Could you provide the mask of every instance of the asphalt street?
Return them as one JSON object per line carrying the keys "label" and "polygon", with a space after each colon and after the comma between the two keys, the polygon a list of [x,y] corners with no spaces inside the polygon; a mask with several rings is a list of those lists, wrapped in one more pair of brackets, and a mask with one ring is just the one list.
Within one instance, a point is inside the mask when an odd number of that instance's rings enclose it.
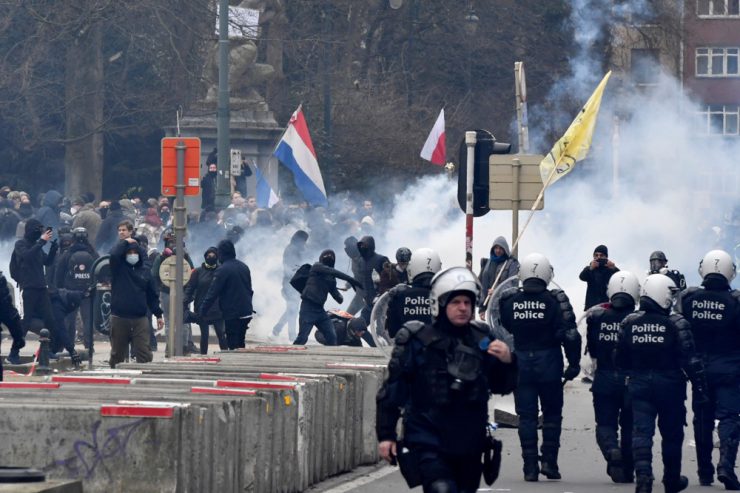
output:
{"label": "asphalt street", "polygon": [[[523,481],[519,442],[515,429],[499,429],[496,436],[504,442],[504,454],[500,478],[490,487],[481,482],[479,492],[558,493],[633,492],[634,484],[613,484],[606,474],[606,464],[596,444],[594,432],[594,418],[589,385],[578,381],[566,384],[563,429],[559,462],[562,480],[552,481],[541,476],[538,483],[527,483]],[[374,468],[366,468],[344,476],[338,477],[311,488],[309,492],[336,493],[384,493],[409,491],[396,467],[380,465]],[[716,481],[712,488],[699,486],[696,471],[695,453],[692,427],[684,427],[683,467],[681,472],[689,478],[690,484],[688,492],[724,491],[724,487]],[[653,467],[657,479],[653,489],[657,492],[662,492],[662,466],[660,452],[660,437],[655,440]],[[513,412],[513,397],[491,400],[491,411],[496,407]],[[690,410],[686,421],[691,422]],[[718,453],[715,449],[715,462]],[[421,491],[420,487],[412,491]]]}

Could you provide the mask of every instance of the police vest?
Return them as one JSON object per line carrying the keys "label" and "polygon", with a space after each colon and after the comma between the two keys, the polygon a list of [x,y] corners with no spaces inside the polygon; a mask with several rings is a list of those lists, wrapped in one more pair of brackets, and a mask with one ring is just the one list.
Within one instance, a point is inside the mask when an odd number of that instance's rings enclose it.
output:
{"label": "police vest", "polygon": [[659,371],[680,370],[681,355],[677,342],[677,329],[668,316],[659,313],[639,311],[626,316],[623,323],[624,344],[629,347],[630,356],[627,369],[638,370],[654,370]]}
{"label": "police vest", "polygon": [[738,300],[734,297],[740,295],[740,292],[733,293],[728,291],[709,290],[698,288],[691,288],[682,300],[681,307],[682,313],[691,325],[691,330],[698,353],[713,354],[725,354],[740,351],[740,337],[737,326],[738,322]]}
{"label": "police vest", "polygon": [[632,310],[617,310],[612,307],[608,308],[597,307],[593,309],[587,320],[587,335],[588,353],[597,360],[599,369],[614,369],[614,365],[612,356],[617,343],[622,321]]}
{"label": "police vest", "polygon": [[416,287],[405,285],[399,285],[390,290],[388,295],[390,298],[388,306],[387,323],[387,328],[390,336],[393,338],[404,323],[414,320],[429,324],[431,323],[431,308],[429,296],[430,288],[426,287]]}
{"label": "police vest", "polygon": [[504,326],[514,336],[514,344],[518,351],[533,351],[556,348],[560,345],[556,336],[558,325],[557,314],[558,316],[557,301],[553,295],[547,291],[539,293],[526,293],[517,289],[512,295],[505,294],[500,303],[501,309],[501,319]]}

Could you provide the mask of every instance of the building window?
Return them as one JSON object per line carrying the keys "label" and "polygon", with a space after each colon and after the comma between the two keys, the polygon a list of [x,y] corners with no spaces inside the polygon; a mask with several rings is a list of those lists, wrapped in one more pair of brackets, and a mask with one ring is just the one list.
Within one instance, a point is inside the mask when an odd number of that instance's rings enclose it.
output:
{"label": "building window", "polygon": [[630,62],[631,66],[631,74],[634,84],[639,85],[654,85],[658,83],[660,73],[659,50],[643,49],[632,49]]}
{"label": "building window", "polygon": [[700,17],[740,17],[740,0],[697,0],[697,15]]}
{"label": "building window", "polygon": [[740,76],[739,68],[740,48],[735,47],[729,48],[705,48],[696,48],[696,76],[701,77],[725,77]]}
{"label": "building window", "polygon": [[717,136],[740,136],[740,105],[720,105],[707,105],[698,112],[698,132],[704,135]]}

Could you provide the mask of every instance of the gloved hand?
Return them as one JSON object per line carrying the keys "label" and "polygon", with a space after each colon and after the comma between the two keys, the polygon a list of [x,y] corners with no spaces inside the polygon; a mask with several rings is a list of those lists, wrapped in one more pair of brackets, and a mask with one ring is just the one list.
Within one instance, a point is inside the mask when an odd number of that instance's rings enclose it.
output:
{"label": "gloved hand", "polygon": [[81,358],[78,352],[73,348],[69,350],[68,351],[71,359],[73,364],[74,364],[75,368],[79,368],[82,362]]}
{"label": "gloved hand", "polygon": [[566,382],[572,380],[577,377],[580,372],[580,367],[575,365],[569,365],[565,370],[563,374],[563,381]]}

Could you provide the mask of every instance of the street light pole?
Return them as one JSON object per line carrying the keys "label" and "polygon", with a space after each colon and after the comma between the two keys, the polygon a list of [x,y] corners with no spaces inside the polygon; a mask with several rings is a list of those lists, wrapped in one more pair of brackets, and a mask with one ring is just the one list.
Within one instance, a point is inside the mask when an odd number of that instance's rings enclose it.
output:
{"label": "street light pole", "polygon": [[216,185],[216,192],[215,203],[217,208],[226,208],[230,201],[230,139],[229,76],[229,49],[228,26],[228,14],[229,4],[228,0],[219,0],[219,39],[218,43],[219,61],[219,70],[217,114],[217,150],[218,156],[217,163],[218,171]]}

